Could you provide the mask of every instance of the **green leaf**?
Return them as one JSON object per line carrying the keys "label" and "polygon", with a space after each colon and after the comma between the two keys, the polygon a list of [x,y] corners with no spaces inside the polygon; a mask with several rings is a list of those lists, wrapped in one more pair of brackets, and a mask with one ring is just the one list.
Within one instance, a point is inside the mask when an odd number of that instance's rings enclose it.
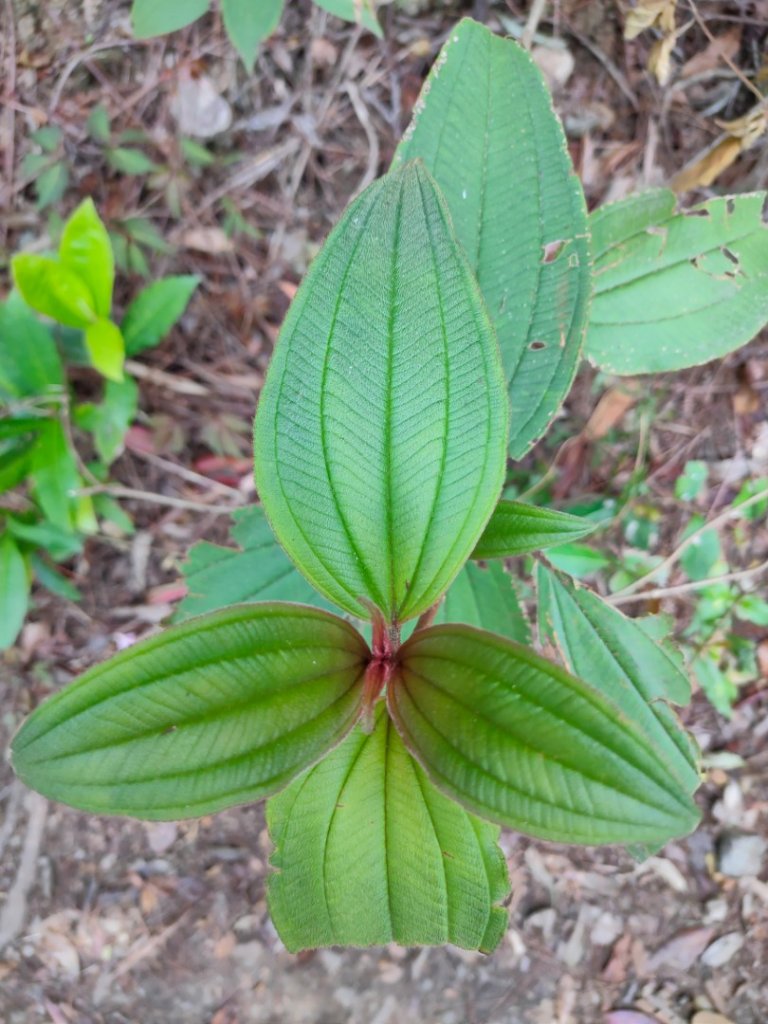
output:
{"label": "green leaf", "polygon": [[215,163],[216,157],[206,146],[192,139],[182,138],[179,142],[180,149],[184,160],[195,167],[208,167]]}
{"label": "green leaf", "polygon": [[17,292],[12,292],[5,302],[0,303],[0,394],[16,397],[44,396],[53,389],[62,388],[64,381],[64,375],[62,363],[50,332],[36,317]]}
{"label": "green leaf", "polygon": [[657,643],[635,622],[588,590],[539,566],[537,581],[540,634],[558,647],[569,669],[592,685],[619,707],[645,734],[659,758],[667,763],[669,770],[692,793],[700,783],[697,762],[689,737],[681,728],[667,702],[684,705],[690,700],[690,684],[681,665],[664,646]]}
{"label": "green leaf", "polygon": [[[708,578],[712,573],[721,557],[721,547],[717,530],[710,529],[703,532],[691,542],[680,557],[680,565],[690,580],[697,581]],[[682,537],[684,539],[704,525],[705,519],[701,516],[696,515],[691,517]]]}
{"label": "green leaf", "polygon": [[584,536],[594,531],[596,523],[570,514],[517,501],[501,500],[496,507],[472,555],[476,559],[506,558],[528,553],[555,545],[561,545]]}
{"label": "green leaf", "polygon": [[76,586],[38,555],[33,553],[31,559],[32,566],[37,582],[58,597],[75,602],[80,600],[82,595]]}
{"label": "green leaf", "polygon": [[359,24],[381,39],[383,34],[376,16],[376,5],[374,0],[315,0],[316,4],[333,15],[347,21]]}
{"label": "green leaf", "polygon": [[34,446],[34,440],[27,440],[15,441],[9,445],[0,445],[0,495],[14,488],[25,479],[29,471],[31,452]]}
{"label": "green leaf", "polygon": [[125,219],[122,223],[122,229],[136,242],[152,250],[165,254],[174,253],[174,247],[167,242],[160,232],[150,220],[142,217],[132,217]]}
{"label": "green leaf", "polygon": [[583,578],[594,574],[611,565],[611,560],[595,549],[587,545],[569,543],[552,548],[548,552],[548,559],[556,568],[577,578]]}
{"label": "green leaf", "polygon": [[235,524],[231,532],[237,548],[227,547],[201,542],[191,548],[183,567],[188,593],[179,606],[176,615],[178,621],[236,603],[263,601],[289,601],[331,608],[295,568],[275,539],[260,506],[251,506],[231,513]]}
{"label": "green leaf", "polygon": [[138,387],[132,378],[126,377],[120,382],[108,381],[105,388],[103,400],[100,404],[91,406],[85,419],[81,421],[81,425],[92,433],[96,449],[100,459],[109,466],[123,450],[126,433],[136,414],[138,405]]}
{"label": "green leaf", "polygon": [[43,151],[50,154],[56,151],[62,140],[63,134],[60,127],[52,125],[46,125],[31,133],[30,138],[32,141],[41,147]]}
{"label": "green leaf", "polygon": [[457,625],[433,627],[415,632],[399,651],[399,670],[388,691],[389,709],[410,752],[420,761],[435,784],[474,813],[537,837],[566,843],[660,843],[693,830],[699,814],[687,791],[677,782],[646,736],[621,707],[609,701],[597,690],[524,647],[489,633]]}
{"label": "green leaf", "polygon": [[368,618],[367,598],[389,618],[404,621],[429,608],[445,590],[471,552],[500,494],[504,473],[508,409],[496,341],[473,278],[451,232],[448,213],[427,173],[416,162],[372,184],[349,208],[312,265],[286,317],[257,410],[255,430],[256,486],[279,543],[319,591],[357,617]]}
{"label": "green leaf", "polygon": [[35,183],[36,205],[39,211],[58,202],[63,196],[69,184],[69,170],[65,162],[59,161],[47,167],[36,178]]}
{"label": "green leaf", "polygon": [[115,499],[106,494],[93,494],[94,511],[100,518],[112,524],[120,534],[127,535],[134,533],[134,526],[132,520]]}
{"label": "green leaf", "polygon": [[766,192],[712,199],[682,214],[674,214],[675,197],[671,192],[661,191],[635,197],[598,209],[590,218],[595,250],[595,291],[585,353],[594,364],[611,373],[628,374],[664,372],[697,365],[733,351],[749,341],[768,320],[768,235],[762,216]]}
{"label": "green leaf", "polygon": [[13,644],[23,624],[28,605],[30,585],[26,561],[12,537],[7,532],[0,535],[0,649],[6,648]]}
{"label": "green leaf", "polygon": [[396,942],[404,946],[448,943],[489,953],[500,942],[507,925],[507,914],[500,904],[509,890],[506,862],[496,843],[498,829],[474,817],[436,790],[406,750],[387,715],[381,713],[371,736],[356,729],[335,752],[267,804],[267,820],[275,848],[271,861],[274,871],[268,878],[268,904],[279,934],[289,951],[332,945],[370,946]]}
{"label": "green leaf", "polygon": [[7,529],[16,539],[45,550],[56,560],[62,560],[75,554],[81,550],[82,544],[79,537],[48,522],[26,522],[10,516],[7,521]]}
{"label": "green leaf", "polygon": [[192,23],[208,11],[211,0],[163,0],[159,3],[155,0],[134,0],[131,17],[134,34],[139,39],[149,38],[178,30]]}
{"label": "green leaf", "polygon": [[158,344],[182,315],[188,304],[192,295],[201,279],[196,274],[163,278],[151,284],[139,293],[127,309],[121,326],[127,355],[132,356]]}
{"label": "green leaf", "polygon": [[521,643],[530,643],[530,628],[517,596],[512,579],[500,564],[494,563],[484,568],[468,561],[455,579],[438,611],[435,623],[461,623],[485,629]]}
{"label": "green leaf", "polygon": [[278,25],[283,12],[284,0],[259,0],[258,4],[250,0],[222,0],[221,7],[223,20],[228,36],[241,58],[248,72],[252,71],[260,43],[272,34]]}
{"label": "green leaf", "polygon": [[44,704],[25,722],[12,744],[13,763],[19,778],[48,797],[91,812],[130,815],[152,821],[198,816],[274,793],[336,745],[349,731],[359,715],[362,680],[368,648],[349,624],[318,609],[276,603],[232,608],[190,621],[135,645],[87,673]]}
{"label": "green leaf", "polygon": [[105,144],[110,141],[111,133],[111,127],[109,115],[105,107],[98,103],[91,111],[86,122],[86,127],[91,138],[100,143]]}
{"label": "green leaf", "polygon": [[709,470],[708,464],[700,460],[689,460],[675,482],[675,496],[684,501],[691,501],[698,497],[707,481]]}
{"label": "green leaf", "polygon": [[734,610],[738,618],[752,623],[761,627],[768,627],[768,602],[755,594],[744,594],[738,601],[734,607]]}
{"label": "green leaf", "polygon": [[87,326],[85,333],[85,343],[92,366],[111,381],[122,382],[124,378],[123,367],[125,356],[125,343],[119,327],[108,319],[101,319]]}
{"label": "green leaf", "polygon": [[691,662],[691,668],[701,688],[715,709],[726,718],[731,719],[733,712],[733,703],[738,695],[738,687],[721,668],[719,663],[720,659],[717,652],[705,651]]}
{"label": "green leaf", "polygon": [[114,281],[114,261],[109,235],[98,215],[92,200],[88,198],[77,208],[66,222],[59,248],[59,257],[62,265],[77,275],[88,287],[92,296],[92,307],[100,318],[108,318],[110,314]]}
{"label": "green leaf", "polygon": [[35,310],[66,326],[83,329],[97,319],[92,293],[88,286],[78,275],[55,258],[23,253],[12,258],[12,271],[15,284],[25,302]]}
{"label": "green leaf", "polygon": [[142,175],[152,173],[158,169],[158,165],[141,151],[136,149],[125,147],[117,147],[107,150],[107,161],[116,171],[128,175]]}
{"label": "green leaf", "polygon": [[466,18],[453,30],[436,61],[414,109],[414,117],[396,153],[394,163],[420,156],[445,194],[458,237],[477,276],[499,339],[513,409],[509,453],[518,459],[546,429],[570,388],[579,360],[587,316],[591,277],[585,200],[567,150],[565,137],[543,78],[528,53],[512,41],[494,35],[484,27]]}
{"label": "green leaf", "polygon": [[763,519],[768,512],[768,479],[761,478],[747,481],[743,484],[739,492],[732,502],[734,508],[762,493],[766,493],[766,497],[762,500],[757,500],[746,508],[741,514],[746,518],[753,521]]}
{"label": "green leaf", "polygon": [[72,532],[74,527],[73,510],[74,500],[73,493],[82,485],[76,461],[61,424],[58,420],[49,420],[39,436],[31,455],[30,478],[34,495],[48,520],[55,526],[67,532]]}

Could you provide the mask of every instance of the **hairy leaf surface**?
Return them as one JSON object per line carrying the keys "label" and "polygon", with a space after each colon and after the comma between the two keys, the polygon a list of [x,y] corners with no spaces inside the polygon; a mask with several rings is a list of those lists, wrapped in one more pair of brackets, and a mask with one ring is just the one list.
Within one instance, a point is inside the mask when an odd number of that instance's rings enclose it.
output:
{"label": "hairy leaf surface", "polygon": [[588,590],[539,566],[537,579],[540,634],[555,642],[571,670],[586,679],[620,707],[646,734],[660,758],[666,762],[670,771],[692,792],[697,788],[699,781],[696,759],[688,736],[677,721],[667,702],[685,705],[690,700],[690,684],[682,667],[661,644],[657,643],[635,622]]}
{"label": "hairy leaf surface", "polygon": [[405,945],[450,943],[490,952],[503,937],[508,915],[499,904],[509,891],[505,859],[496,844],[499,829],[479,820],[434,788],[419,765],[410,756],[385,712],[369,737],[357,728],[332,754],[267,804],[268,823],[275,848],[268,888],[270,910],[282,940],[290,951],[337,944],[365,946],[395,942]]}
{"label": "hairy leaf surface", "polygon": [[647,737],[632,721],[630,711],[606,699],[602,693],[531,651],[501,637],[469,627],[444,625],[417,632],[401,647],[399,672],[388,692],[389,709],[406,744],[437,786],[477,814],[540,838],[569,843],[658,843],[692,831],[699,816],[686,788],[673,777]]}
{"label": "hairy leaf surface", "polygon": [[599,208],[590,217],[595,257],[595,292],[585,351],[590,361],[612,374],[660,373],[697,365],[729,353],[749,341],[768,320],[768,229],[762,218],[766,192],[712,199],[682,214],[675,214],[675,195],[667,190],[658,190]]}
{"label": "hairy leaf surface", "polygon": [[134,646],[90,671],[40,707],[22,726],[11,748],[15,770],[24,782],[47,796],[88,811],[163,820],[196,816],[275,793],[339,742],[358,717],[367,646],[357,632],[344,621],[319,610],[291,604],[270,603],[232,608],[193,620]]}
{"label": "hairy leaf surface", "polygon": [[394,164],[420,156],[445,194],[458,237],[477,276],[499,339],[512,408],[509,454],[518,459],[545,430],[570,388],[579,360],[586,323],[591,281],[586,209],[582,189],[567,151],[565,137],[543,78],[528,53],[512,41],[497,36],[478,23],[465,18],[450,35],[436,61],[414,109],[414,117],[396,153]]}
{"label": "hairy leaf surface", "polygon": [[578,516],[517,501],[501,500],[496,507],[472,555],[476,559],[507,558],[570,542],[593,532],[596,524]]}
{"label": "hairy leaf surface", "polygon": [[275,535],[299,568],[322,593],[355,616],[368,618],[366,600],[378,606],[388,619],[406,620],[426,610],[445,591],[472,550],[499,496],[504,472],[508,410],[496,340],[474,279],[452,233],[447,211],[429,175],[414,162],[374,183],[352,204],[314,262],[287,315],[260,400],[255,425],[256,483]]}

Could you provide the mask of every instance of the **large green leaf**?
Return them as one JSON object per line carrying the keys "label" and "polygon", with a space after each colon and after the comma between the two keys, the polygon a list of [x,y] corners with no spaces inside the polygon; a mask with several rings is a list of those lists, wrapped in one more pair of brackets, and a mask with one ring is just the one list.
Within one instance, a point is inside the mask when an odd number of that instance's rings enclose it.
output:
{"label": "large green leaf", "polygon": [[512,579],[500,564],[494,562],[485,568],[468,561],[455,579],[438,611],[435,623],[461,623],[479,627],[523,643],[530,642],[530,628],[517,596]]}
{"label": "large green leaf", "polygon": [[131,356],[157,345],[181,316],[200,280],[197,275],[182,275],[163,278],[151,284],[139,293],[127,309],[121,325],[127,355]]}
{"label": "large green leaf", "polygon": [[179,605],[176,616],[178,621],[236,603],[264,601],[290,601],[332,608],[295,568],[275,539],[260,506],[251,506],[231,513],[235,524],[231,532],[237,547],[229,547],[201,542],[191,548],[183,567],[188,594]]}
{"label": "large green leaf", "polygon": [[378,37],[382,37],[382,31],[377,19],[375,11],[376,7],[374,0],[315,0],[316,4],[330,13],[344,20],[359,24],[370,31]]}
{"label": "large green leaf", "polygon": [[395,942],[406,945],[447,943],[490,952],[503,937],[508,915],[499,904],[509,891],[506,864],[496,842],[499,829],[479,820],[436,790],[406,750],[387,715],[381,713],[370,737],[356,729],[336,751],[267,804],[268,822],[275,848],[268,888],[270,910],[282,940],[290,951],[336,944],[365,946]]}
{"label": "large green leaf", "polygon": [[675,197],[670,191],[659,190],[602,207],[590,216],[595,259],[595,292],[585,351],[591,362],[614,374],[631,374],[670,371],[703,363],[731,352],[749,341],[768,320],[768,231],[762,217],[766,192],[710,200],[684,213],[675,214]]}
{"label": "large green leaf", "polygon": [[25,559],[11,535],[7,532],[0,535],[0,650],[9,646],[14,642],[23,624],[28,604],[30,586],[29,573]]}
{"label": "large green leaf", "polygon": [[596,527],[595,523],[570,514],[517,501],[500,500],[471,556],[476,559],[507,558],[570,542],[591,533]]}
{"label": "large green leaf", "polygon": [[541,838],[568,843],[658,843],[692,831],[699,816],[687,791],[674,777],[644,732],[630,718],[631,710],[609,701],[602,693],[531,651],[501,637],[466,626],[443,625],[416,632],[400,649],[398,674],[388,689],[389,709],[406,744],[437,786],[476,814]]}
{"label": "large green leaf", "polygon": [[669,769],[692,793],[700,782],[696,760],[689,737],[680,726],[668,703],[687,704],[690,698],[690,684],[681,665],[666,648],[656,642],[634,621],[603,601],[594,593],[538,566],[539,632],[557,645],[570,669],[593,685],[619,706],[647,736],[661,760],[665,761]]}
{"label": "large green leaf", "polygon": [[62,264],[77,275],[88,287],[93,298],[93,307],[100,318],[108,318],[110,314],[114,281],[114,262],[111,244],[107,230],[97,213],[93,201],[88,198],[74,211],[65,224],[59,249],[59,257]]}
{"label": "large green leaf", "polygon": [[459,239],[476,274],[499,338],[512,407],[510,454],[518,459],[546,429],[570,388],[579,361],[588,308],[591,279],[585,200],[566,148],[566,140],[541,74],[528,53],[512,41],[497,37],[484,27],[466,18],[451,32],[414,107],[414,117],[396,153],[394,164],[420,156],[445,194]]}
{"label": "large green leaf", "polygon": [[37,318],[17,292],[12,292],[5,302],[0,303],[0,396],[17,397],[41,396],[63,385],[64,377],[62,363],[50,332]]}
{"label": "large green leaf", "polygon": [[196,816],[275,793],[339,742],[358,718],[367,646],[351,625],[320,610],[290,604],[268,603],[231,608],[175,627],[126,650],[86,674],[40,707],[24,724],[13,742],[12,756],[16,773],[29,785],[49,797],[88,811],[163,820]]}
{"label": "large green leaf", "polygon": [[349,208],[311,268],[286,317],[258,407],[255,430],[256,481],[259,494],[278,540],[315,587],[356,617],[369,617],[366,600],[378,606],[387,618],[403,621],[429,608],[446,589],[473,548],[499,496],[504,472],[508,410],[497,344],[475,282],[451,231],[448,213],[430,177],[416,162],[372,184]]}
{"label": "large green leaf", "polygon": [[207,12],[210,6],[210,0],[149,0],[134,0],[131,17],[134,33],[138,39],[145,39],[177,30],[188,25]]}
{"label": "large green leaf", "polygon": [[283,10],[284,0],[246,0],[221,0],[222,15],[227,34],[249,72],[252,71],[260,43],[273,33],[279,23]]}

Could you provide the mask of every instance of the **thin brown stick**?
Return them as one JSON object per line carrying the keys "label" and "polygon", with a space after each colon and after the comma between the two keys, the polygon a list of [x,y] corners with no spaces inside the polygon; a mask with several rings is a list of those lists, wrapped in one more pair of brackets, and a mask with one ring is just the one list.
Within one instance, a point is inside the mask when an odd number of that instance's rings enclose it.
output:
{"label": "thin brown stick", "polygon": [[730,519],[741,514],[744,510],[760,501],[768,499],[768,488],[764,488],[737,506],[731,506],[711,520],[703,524],[682,541],[674,551],[656,567],[629,585],[616,592],[612,599],[616,603],[620,603],[616,598],[625,598],[639,590],[644,584],[673,566],[687,549],[704,533],[713,529],[717,529]]}
{"label": "thin brown stick", "polygon": [[77,497],[103,493],[114,497],[146,502],[152,504],[163,505],[175,508],[221,515],[231,515],[234,510],[243,505],[244,501],[228,506],[210,505],[181,498],[145,491],[114,484],[77,489],[74,493]]}
{"label": "thin brown stick", "polygon": [[737,570],[717,576],[668,587],[662,587],[629,595],[611,596],[604,599],[609,603],[617,605],[644,600],[659,600],[669,597],[673,597],[700,590],[712,585],[735,580],[752,578],[768,571],[768,560],[751,568]]}

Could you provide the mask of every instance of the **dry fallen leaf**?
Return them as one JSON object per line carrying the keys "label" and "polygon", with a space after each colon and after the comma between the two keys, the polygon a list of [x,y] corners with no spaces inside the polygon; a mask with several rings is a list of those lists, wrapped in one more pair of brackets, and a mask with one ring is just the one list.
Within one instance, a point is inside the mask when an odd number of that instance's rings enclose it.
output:
{"label": "dry fallen leaf", "polygon": [[694,964],[711,941],[715,933],[715,929],[711,927],[704,928],[693,928],[680,932],[654,952],[648,962],[649,971],[654,972],[662,967],[680,971],[685,971]]}
{"label": "dry fallen leaf", "polygon": [[601,397],[584,428],[582,432],[583,438],[589,442],[594,442],[603,438],[614,427],[620,422],[626,413],[636,402],[636,397],[617,387],[613,387],[606,391]]}
{"label": "dry fallen leaf", "polygon": [[682,78],[687,78],[713,70],[718,68],[722,59],[732,59],[737,55],[741,41],[741,26],[736,25],[718,37],[713,37],[705,49],[696,54],[683,65],[680,73]]}
{"label": "dry fallen leaf", "polygon": [[730,122],[720,121],[715,122],[726,132],[718,140],[690,162],[671,180],[670,185],[673,190],[679,193],[698,187],[706,187],[713,183],[720,174],[733,164],[739,155],[757,142],[768,128],[768,110],[763,102],[757,104],[747,115]]}
{"label": "dry fallen leaf", "polygon": [[667,34],[675,31],[675,0],[638,0],[637,4],[627,12],[625,19],[624,39],[629,40],[634,39],[644,30],[655,26]]}
{"label": "dry fallen leaf", "polygon": [[672,67],[671,56],[676,40],[676,36],[674,32],[664,36],[655,42],[648,56],[647,65],[648,71],[654,75],[660,85],[666,85],[671,75]]}
{"label": "dry fallen leaf", "polygon": [[690,1024],[734,1024],[731,1020],[720,1014],[712,1011],[700,1011],[694,1015]]}
{"label": "dry fallen leaf", "polygon": [[181,241],[185,248],[216,255],[232,252],[234,248],[234,244],[231,238],[221,229],[217,227],[200,227],[189,229],[183,233]]}

